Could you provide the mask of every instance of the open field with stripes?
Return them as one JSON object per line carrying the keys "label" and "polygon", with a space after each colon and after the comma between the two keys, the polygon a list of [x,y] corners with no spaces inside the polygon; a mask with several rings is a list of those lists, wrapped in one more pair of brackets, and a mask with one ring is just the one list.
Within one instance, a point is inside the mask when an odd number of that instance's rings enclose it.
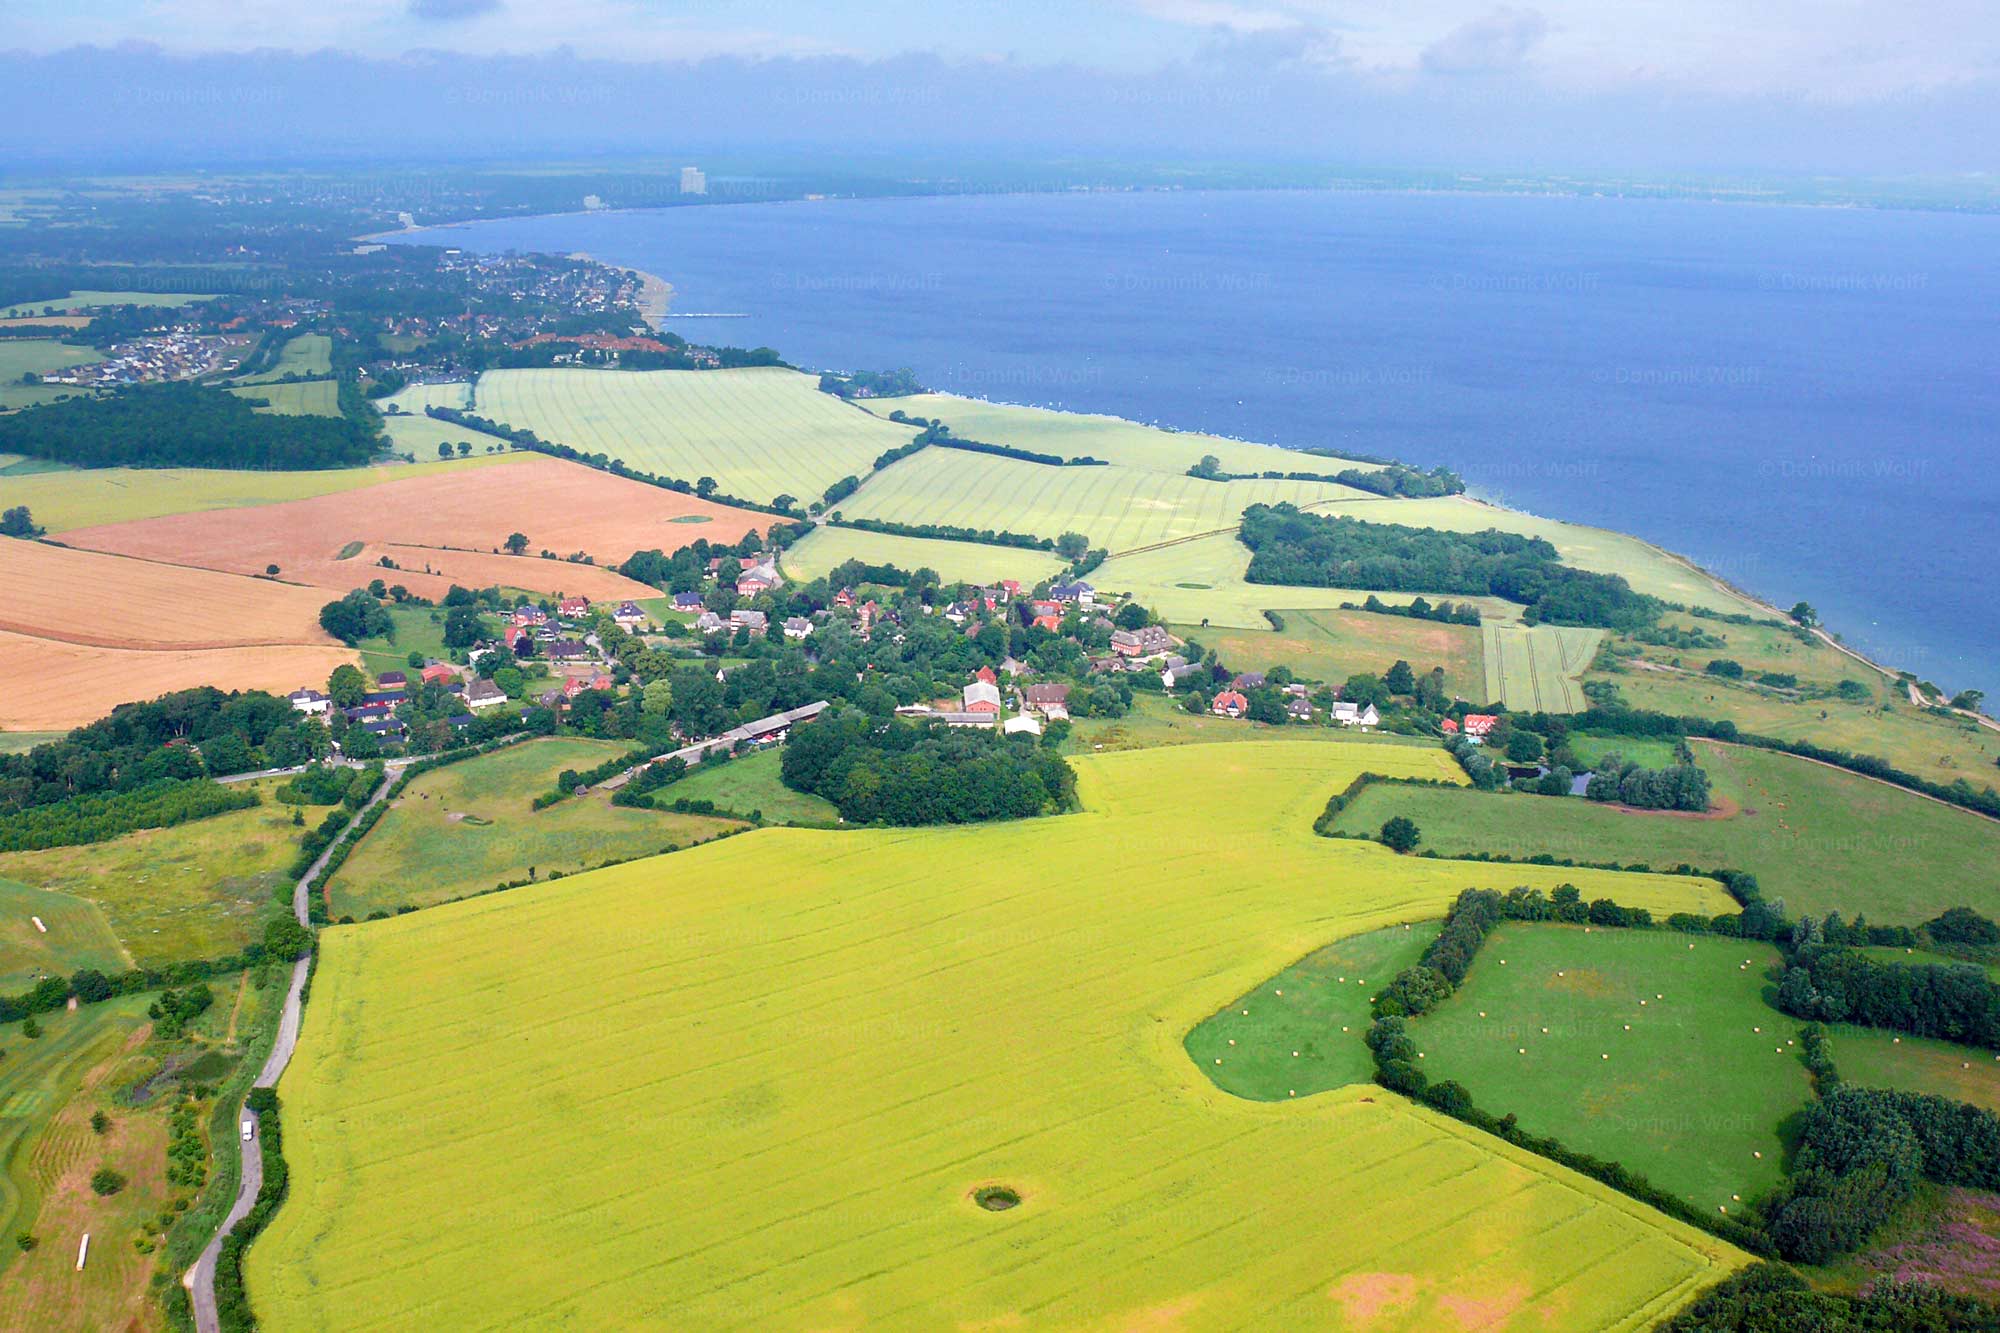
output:
{"label": "open field with stripes", "polygon": [[942,421],[960,438],[1070,457],[1091,456],[1117,465],[1180,475],[1209,455],[1217,458],[1223,471],[1234,473],[1291,472],[1336,473],[1351,467],[1371,469],[1374,465],[1302,453],[1269,445],[1192,432],[1168,430],[1118,418],[989,402],[947,394],[925,394],[867,401],[861,404],[881,417],[899,409],[911,416]]}
{"label": "open field with stripes", "polygon": [[1606,634],[1600,629],[1486,622],[1481,625],[1485,682],[1483,701],[1503,703],[1511,710],[1571,713],[1585,710],[1589,705],[1581,687],[1581,676],[1590,667]]}
{"label": "open field with stripes", "polygon": [[783,552],[781,565],[788,578],[803,581],[823,577],[846,560],[858,559],[871,564],[892,564],[908,572],[927,567],[936,570],[945,582],[964,581],[985,584],[1012,577],[1028,587],[1064,568],[1060,557],[1051,552],[965,542],[884,535],[822,524]]}
{"label": "open field with stripes", "polygon": [[255,382],[228,389],[232,394],[250,400],[260,401],[259,411],[292,415],[339,416],[338,385],[332,378],[289,382]]}
{"label": "open field with stripes", "polygon": [[916,431],[875,417],[817,389],[817,378],[782,368],[630,372],[557,369],[487,371],[477,382],[473,411],[487,419],[534,431],[540,438],[623,461],[631,467],[693,482],[704,476],[714,477],[722,492],[763,504],[789,493],[803,506],[845,475],[865,476],[877,455],[908,442]]}
{"label": "open field with stripes", "polygon": [[1396,660],[1406,660],[1419,675],[1437,666],[1445,669],[1445,690],[1454,697],[1479,698],[1485,677],[1481,628],[1358,611],[1293,609],[1280,612],[1286,629],[1241,630],[1181,625],[1174,632],[1216,650],[1221,661],[1235,670],[1266,670],[1282,664],[1301,678],[1337,684],[1356,674],[1381,674]]}
{"label": "open field with stripes", "polygon": [[1059,467],[933,446],[879,473],[837,509],[847,517],[1016,531],[1050,538],[1075,530],[1114,554],[1202,533],[1234,530],[1244,509],[1252,504],[1288,501],[1303,506],[1358,496],[1352,488],[1313,482],[1247,481],[1222,483],[1128,467]]}
{"label": "open field with stripes", "polygon": [[[729,508],[559,460],[535,455],[498,468],[447,464],[406,480],[238,511],[189,513],[67,532],[64,540],[90,549],[245,573],[260,573],[277,564],[282,578],[341,594],[378,577],[424,596],[440,598],[451,585],[516,587],[547,593],[568,592],[598,599],[653,596],[654,591],[607,568],[641,549],[675,549],[699,536],[730,543],[770,520],[754,511]],[[517,530],[529,537],[528,556],[502,554],[507,537]],[[577,551],[592,555],[598,563],[572,562],[566,558]],[[394,562],[394,569],[378,565],[384,555]],[[559,558],[537,558],[544,549]],[[361,549],[342,558],[356,541]]]}
{"label": "open field with stripes", "polygon": [[332,371],[332,338],[325,334],[303,334],[287,340],[271,368],[259,373],[235,378],[230,382],[240,385],[260,384],[281,379],[288,375],[308,376],[329,375]]}
{"label": "open field with stripes", "polygon": [[[1186,1056],[1182,1037],[1226,1002],[1331,939],[1436,916],[1467,883],[1578,883],[1656,909],[1720,910],[1728,900],[1708,881],[1415,860],[1310,833],[1313,815],[1361,769],[1457,780],[1441,752],[1388,745],[1255,742],[1100,755],[1078,761],[1084,812],[1035,824],[905,831],[760,830],[693,850],[325,934],[300,1050],[284,1081],[292,1197],[247,1257],[250,1298],[272,1326],[476,1325],[500,1321],[780,1327],[1003,1324],[1178,1327],[1315,1326],[1640,1329],[1742,1260],[1725,1246],[1594,1184],[1370,1087],[1260,1104],[1223,1094]],[[1230,793],[1206,806],[1206,837],[1186,838],[1189,791]],[[991,1185],[1016,1191],[1018,1207],[988,1212],[974,1196]],[[1141,865],[1106,892],[1108,866]]]}

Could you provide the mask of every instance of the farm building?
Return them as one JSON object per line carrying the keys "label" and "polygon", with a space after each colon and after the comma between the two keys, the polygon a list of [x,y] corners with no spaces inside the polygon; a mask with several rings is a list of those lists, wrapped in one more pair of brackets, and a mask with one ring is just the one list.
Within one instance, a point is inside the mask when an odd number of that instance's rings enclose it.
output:
{"label": "farm building", "polygon": [[1006,719],[1002,725],[1003,733],[1009,735],[1023,734],[1030,735],[1041,735],[1043,730],[1041,721],[1031,714],[1024,713],[1015,717]]}
{"label": "farm building", "polygon": [[1040,683],[1027,686],[1025,692],[1026,704],[1029,710],[1041,713],[1050,718],[1067,717],[1067,701],[1071,687],[1060,683]]}
{"label": "farm building", "polygon": [[1146,626],[1136,631],[1118,630],[1111,635],[1111,648],[1117,656],[1137,659],[1155,656],[1166,653],[1173,647],[1173,639],[1166,629],[1160,626]]}
{"label": "farm building", "polygon": [[963,708],[967,713],[985,713],[997,716],[1002,710],[1001,698],[996,684],[986,681],[975,681],[963,688]]}
{"label": "farm building", "polygon": [[298,711],[313,716],[325,716],[331,704],[330,696],[315,689],[305,688],[294,691],[287,697],[293,708]]}
{"label": "farm building", "polygon": [[754,632],[761,632],[768,627],[768,615],[761,611],[740,608],[730,613],[729,622],[732,628],[746,628]]}

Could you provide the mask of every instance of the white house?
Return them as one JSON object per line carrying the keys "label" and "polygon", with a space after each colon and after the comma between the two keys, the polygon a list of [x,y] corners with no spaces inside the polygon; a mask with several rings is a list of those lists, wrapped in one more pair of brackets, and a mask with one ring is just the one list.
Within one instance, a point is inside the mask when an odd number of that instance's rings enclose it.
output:
{"label": "white house", "polygon": [[309,688],[303,688],[293,692],[287,696],[292,706],[296,710],[309,715],[323,717],[327,714],[331,703],[330,696],[320,691]]}
{"label": "white house", "polygon": [[1377,710],[1372,703],[1362,707],[1350,701],[1336,701],[1330,706],[1331,717],[1343,726],[1359,727],[1365,729],[1377,726],[1380,720]]}

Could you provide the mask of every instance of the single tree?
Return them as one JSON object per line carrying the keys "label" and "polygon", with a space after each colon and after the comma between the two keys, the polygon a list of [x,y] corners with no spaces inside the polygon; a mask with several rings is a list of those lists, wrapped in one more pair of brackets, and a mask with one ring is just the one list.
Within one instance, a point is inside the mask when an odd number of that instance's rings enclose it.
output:
{"label": "single tree", "polygon": [[529,540],[525,533],[515,532],[509,535],[505,543],[506,549],[512,554],[518,556],[524,553],[528,546]]}
{"label": "single tree", "polygon": [[1418,827],[1410,818],[1398,815],[1391,818],[1382,825],[1380,836],[1384,845],[1401,854],[1412,852],[1420,844],[1421,835]]}

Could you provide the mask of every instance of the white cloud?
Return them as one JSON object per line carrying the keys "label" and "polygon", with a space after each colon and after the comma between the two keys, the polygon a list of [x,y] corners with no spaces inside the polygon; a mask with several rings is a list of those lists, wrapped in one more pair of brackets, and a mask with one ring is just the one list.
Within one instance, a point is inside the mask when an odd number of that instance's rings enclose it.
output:
{"label": "white cloud", "polygon": [[1456,27],[1423,51],[1419,60],[1424,69],[1436,73],[1494,73],[1518,68],[1548,33],[1548,20],[1539,11],[1501,8]]}

